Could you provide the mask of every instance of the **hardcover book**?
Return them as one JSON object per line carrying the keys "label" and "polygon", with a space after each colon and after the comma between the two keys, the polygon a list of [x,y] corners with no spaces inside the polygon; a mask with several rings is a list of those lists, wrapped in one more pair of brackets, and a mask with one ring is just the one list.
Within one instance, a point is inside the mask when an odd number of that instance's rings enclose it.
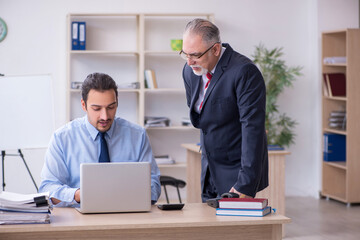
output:
{"label": "hardcover book", "polygon": [[158,88],[156,78],[155,72],[153,71],[154,70],[146,69],[144,73],[145,75],[145,87],[150,89],[154,89]]}
{"label": "hardcover book", "polygon": [[344,111],[333,111],[330,113],[330,117],[345,117],[346,116],[346,112]]}
{"label": "hardcover book", "polygon": [[324,78],[326,82],[326,86],[328,90],[330,97],[345,97],[346,95],[346,78],[344,73],[324,73]]}
{"label": "hardcover book", "polygon": [[270,212],[271,214],[271,207],[267,206],[269,207],[267,207],[263,209],[227,209],[217,208],[216,211],[216,215],[229,216],[239,216],[258,217],[262,217],[268,215]]}
{"label": "hardcover book", "polygon": [[223,208],[240,209],[264,209],[268,204],[268,199],[260,198],[223,198],[219,200],[219,208]]}
{"label": "hardcover book", "polygon": [[268,145],[268,150],[271,151],[280,151],[284,150],[284,147],[282,147],[278,145]]}

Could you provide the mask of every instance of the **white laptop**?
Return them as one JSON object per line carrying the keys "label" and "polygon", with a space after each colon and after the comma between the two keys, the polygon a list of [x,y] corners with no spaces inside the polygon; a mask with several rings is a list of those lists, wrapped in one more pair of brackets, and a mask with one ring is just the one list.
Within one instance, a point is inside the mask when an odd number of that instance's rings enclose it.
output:
{"label": "white laptop", "polygon": [[82,213],[99,213],[122,212],[141,212],[150,211],[151,207],[151,177],[150,162],[113,162],[111,163],[82,163],[80,167],[80,208],[76,209]]}

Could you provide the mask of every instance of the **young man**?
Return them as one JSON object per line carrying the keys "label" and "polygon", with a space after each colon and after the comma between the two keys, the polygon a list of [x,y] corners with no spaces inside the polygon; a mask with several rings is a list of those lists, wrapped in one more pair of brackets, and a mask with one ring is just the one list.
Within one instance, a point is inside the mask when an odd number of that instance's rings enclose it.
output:
{"label": "young man", "polygon": [[183,37],[183,48],[180,54],[187,62],[183,70],[183,77],[186,90],[187,103],[190,109],[190,117],[194,127],[201,129],[202,171],[201,177],[203,201],[217,197],[226,192],[234,192],[243,197],[254,197],[256,193],[268,186],[268,164],[267,141],[265,131],[265,105],[266,89],[262,75],[255,65],[246,57],[234,51],[229,44],[221,44],[219,29],[209,21],[201,19],[195,19],[187,24]]}
{"label": "young man", "polygon": [[[159,179],[160,173],[156,163],[153,158],[152,152],[145,129],[120,118],[115,116],[118,104],[118,93],[115,81],[108,75],[101,73],[95,73],[87,76],[82,86],[82,98],[81,102],[83,110],[86,112],[86,116],[72,121],[56,131],[53,135],[46,153],[44,166],[41,175],[42,180],[39,192],[50,192],[50,197],[53,203],[57,206],[71,206],[75,207],[79,206],[80,200],[80,163],[91,162],[143,161],[151,162],[151,197],[153,204],[157,201],[161,192]],[[101,147],[101,144],[106,144],[105,148]],[[107,151],[102,150],[107,148]]]}

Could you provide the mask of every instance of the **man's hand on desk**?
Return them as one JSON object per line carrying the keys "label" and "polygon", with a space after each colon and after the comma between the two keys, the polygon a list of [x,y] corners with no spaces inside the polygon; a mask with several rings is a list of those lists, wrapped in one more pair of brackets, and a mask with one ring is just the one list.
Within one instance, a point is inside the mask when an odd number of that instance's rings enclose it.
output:
{"label": "man's hand on desk", "polygon": [[74,198],[76,202],[80,203],[80,189],[77,189],[75,193]]}
{"label": "man's hand on desk", "polygon": [[239,196],[239,198],[253,198],[251,197],[241,193],[234,189],[234,188],[233,186],[229,192],[237,193]]}
{"label": "man's hand on desk", "polygon": [[54,205],[56,205],[61,202],[61,201],[57,199],[52,197],[51,200]]}
{"label": "man's hand on desk", "polygon": [[[74,200],[78,203],[80,203],[80,189],[77,189],[74,195]],[[56,205],[61,202],[59,199],[55,198],[52,197],[51,200],[54,205]]]}

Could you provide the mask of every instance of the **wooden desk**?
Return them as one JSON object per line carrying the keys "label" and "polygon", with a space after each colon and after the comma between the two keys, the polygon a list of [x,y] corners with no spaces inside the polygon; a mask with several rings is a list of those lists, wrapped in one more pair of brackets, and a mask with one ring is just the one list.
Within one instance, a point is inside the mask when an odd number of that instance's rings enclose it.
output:
{"label": "wooden desk", "polygon": [[[287,151],[269,151],[269,186],[261,192],[257,193],[256,197],[260,198],[261,197],[268,198],[270,206],[277,209],[278,213],[285,216],[285,156],[291,153]],[[201,202],[201,185],[200,181],[201,171],[201,152],[199,152],[200,147],[195,144],[182,144],[181,146],[187,149],[187,175],[186,179],[187,183],[187,199],[186,197],[188,203],[196,203]]]}
{"label": "wooden desk", "polygon": [[238,239],[241,235],[241,239],[282,239],[282,230],[281,225],[292,221],[288,218],[277,214],[273,214],[263,217],[215,216],[215,209],[201,203],[195,203],[191,204],[186,204],[182,211],[162,211],[153,205],[151,212],[147,213],[92,214],[84,215],[71,208],[54,208],[51,218],[51,224],[19,225],[6,225],[0,226],[0,239],[17,239],[21,240],[30,239],[145,239],[149,240],[154,239],[223,239],[225,235],[227,239]]}

